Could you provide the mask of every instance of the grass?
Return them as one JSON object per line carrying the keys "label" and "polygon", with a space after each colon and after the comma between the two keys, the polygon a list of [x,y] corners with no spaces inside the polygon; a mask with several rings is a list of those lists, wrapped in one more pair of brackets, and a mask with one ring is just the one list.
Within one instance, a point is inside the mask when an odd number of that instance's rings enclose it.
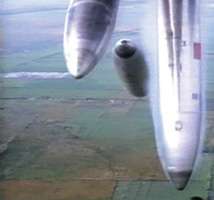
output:
{"label": "grass", "polygon": [[[125,38],[133,39],[137,44],[141,38],[140,32],[125,31],[139,27],[139,20],[133,21],[135,13],[128,2],[123,1],[124,10],[130,11],[128,15],[124,15],[120,10],[122,17],[118,17],[118,25],[105,55],[91,74],[84,79],[77,81],[72,79],[54,80],[16,80],[8,79],[1,80],[1,96],[1,100],[0,143],[6,143],[9,139],[8,148],[0,157],[0,200],[9,200],[42,199],[49,200],[92,200],[143,199],[183,199],[198,194],[205,197],[212,159],[205,153],[203,157],[204,161],[198,164],[198,169],[193,177],[193,185],[184,193],[177,193],[165,180],[156,152],[151,114],[149,107],[148,99],[138,100],[128,95],[118,77],[112,61],[112,48],[118,39]],[[33,13],[17,16],[8,16],[8,23],[5,48],[10,52],[2,54],[0,58],[1,64],[1,72],[7,73],[25,71],[31,72],[35,71],[42,72],[65,72],[66,68],[63,55],[62,42],[62,22],[64,11],[54,12]],[[207,92],[209,116],[208,139],[206,145],[212,150],[211,138],[213,138],[212,133],[213,107],[212,102],[214,98],[213,81],[214,72],[213,67],[213,58],[211,54],[207,58]],[[23,33],[24,27],[17,28],[23,22],[23,15],[28,28],[34,23],[38,37],[29,37],[35,34],[33,29]],[[206,52],[213,52],[212,34],[204,33],[204,37],[207,41]],[[146,182],[118,181],[123,179],[146,179]],[[148,8],[144,5],[135,8],[137,12],[145,14],[141,8]],[[81,179],[93,179],[93,181],[81,181]],[[16,100],[24,97],[28,100]],[[41,18],[47,19],[41,23]],[[6,98],[15,98],[10,101]],[[98,182],[94,179],[103,179]],[[116,193],[112,196],[115,187]],[[123,101],[115,101],[119,98]],[[118,187],[115,186],[117,179]],[[213,32],[210,27],[209,32]]]}
{"label": "grass", "polygon": [[14,200],[12,199],[21,200],[29,200],[27,199],[35,200],[39,199],[52,200],[77,200],[75,199],[82,200],[110,200],[114,185],[114,182],[110,181],[88,181],[90,182],[84,181],[57,182],[53,183],[51,182],[33,181],[7,181],[9,182],[0,183],[0,194],[2,194],[3,200]]}
{"label": "grass", "polygon": [[[8,149],[2,156],[3,161],[0,167],[1,175],[1,179],[4,180],[67,180],[74,178],[95,177],[112,178],[115,172],[117,177],[142,177],[147,178],[162,177],[158,160],[155,154],[155,148],[153,136],[151,129],[151,122],[138,120],[148,114],[148,107],[142,107],[143,109],[136,115],[137,112],[131,112],[139,103],[129,103],[122,106],[121,111],[126,109],[127,106],[132,108],[122,115],[117,112],[118,106],[115,107],[108,103],[105,104],[97,102],[91,103],[86,102],[79,105],[66,104],[62,102],[53,102],[41,100],[36,100],[33,104],[29,101],[13,102],[15,101],[7,102],[7,106],[10,108],[5,115],[6,120],[14,121],[17,115],[24,114],[17,122],[19,127],[14,140],[8,145]],[[8,129],[8,135],[15,130],[5,124],[4,129]],[[131,126],[121,126],[124,122]],[[150,165],[154,165],[157,166],[151,169]],[[16,115],[10,115],[11,112],[16,113]],[[147,159],[147,163],[142,162]],[[25,113],[22,112],[25,108]]]}

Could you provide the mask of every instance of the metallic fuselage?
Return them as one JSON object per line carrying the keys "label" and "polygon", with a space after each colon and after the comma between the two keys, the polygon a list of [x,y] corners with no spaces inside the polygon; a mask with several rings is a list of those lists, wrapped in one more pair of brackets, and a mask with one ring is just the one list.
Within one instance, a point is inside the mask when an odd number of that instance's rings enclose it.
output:
{"label": "metallic fuselage", "polygon": [[202,111],[201,70],[201,48],[199,24],[199,11],[198,0],[159,0],[158,3],[158,85],[158,105],[159,109],[158,110],[161,122],[161,128],[156,135],[160,157],[165,170],[178,189],[183,189],[187,183],[191,175],[198,151],[201,137],[201,115]]}

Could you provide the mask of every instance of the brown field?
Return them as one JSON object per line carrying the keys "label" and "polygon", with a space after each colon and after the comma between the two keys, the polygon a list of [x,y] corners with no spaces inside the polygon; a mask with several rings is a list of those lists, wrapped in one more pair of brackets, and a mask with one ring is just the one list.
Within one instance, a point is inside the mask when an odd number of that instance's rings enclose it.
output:
{"label": "brown field", "polygon": [[29,181],[6,181],[0,183],[0,199],[3,200],[83,200],[81,199],[88,200],[106,200],[110,199],[114,188],[115,183],[112,181],[81,181],[59,182],[55,182]]}

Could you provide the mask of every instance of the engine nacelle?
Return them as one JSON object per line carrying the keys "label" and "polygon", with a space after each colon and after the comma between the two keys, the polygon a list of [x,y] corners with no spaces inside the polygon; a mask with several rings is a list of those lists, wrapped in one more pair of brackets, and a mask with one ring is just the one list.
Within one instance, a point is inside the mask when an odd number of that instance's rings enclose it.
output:
{"label": "engine nacelle", "polygon": [[101,58],[104,53],[106,49],[114,28],[119,2],[119,0],[107,0],[103,1],[93,0],[88,1],[80,0],[72,0],[67,11],[65,22],[64,39],[64,51],[65,59],[68,70],[73,77],[77,79],[83,78],[85,76],[92,70]]}
{"label": "engine nacelle", "polygon": [[123,39],[119,41],[118,41],[114,49],[114,63],[119,75],[123,82],[124,82],[125,86],[131,94],[138,97],[142,97],[147,95],[148,75],[148,70],[143,56],[139,48],[130,40]]}

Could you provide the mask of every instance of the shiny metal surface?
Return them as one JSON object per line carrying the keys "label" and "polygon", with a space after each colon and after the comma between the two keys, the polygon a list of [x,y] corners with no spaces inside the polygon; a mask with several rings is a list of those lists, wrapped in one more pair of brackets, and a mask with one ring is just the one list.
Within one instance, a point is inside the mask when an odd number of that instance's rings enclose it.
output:
{"label": "shiny metal surface", "polygon": [[125,86],[131,94],[138,97],[142,97],[146,95],[147,93],[147,81],[148,77],[147,68],[144,58],[139,48],[132,41],[124,39],[123,39],[119,41],[118,41],[115,47],[114,52],[114,63],[119,75],[119,76],[125,85]]}
{"label": "shiny metal surface", "polygon": [[112,34],[113,29],[115,24],[119,1],[119,0],[72,0],[68,9],[65,21],[64,38],[64,53],[66,61],[67,67],[72,76],[76,78],[81,78],[90,72],[101,58],[107,46],[107,42],[108,42]]}
{"label": "shiny metal surface", "polygon": [[164,168],[171,181],[175,184],[176,188],[180,190],[184,189],[192,173],[199,148],[200,141],[202,136],[201,131],[202,107],[203,101],[202,102],[201,73],[201,51],[200,32],[199,28],[200,22],[199,17],[200,13],[198,0],[159,0],[158,3],[158,85],[158,110],[156,114],[160,116],[160,130],[156,132],[156,138],[158,145],[158,149],[161,161]]}

